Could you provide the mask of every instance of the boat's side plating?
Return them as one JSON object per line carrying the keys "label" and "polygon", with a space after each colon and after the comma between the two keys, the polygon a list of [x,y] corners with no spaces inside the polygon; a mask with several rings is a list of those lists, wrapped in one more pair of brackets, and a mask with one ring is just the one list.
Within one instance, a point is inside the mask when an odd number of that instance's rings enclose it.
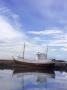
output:
{"label": "boat's side plating", "polygon": [[48,69],[53,68],[54,68],[54,63],[53,62],[47,63],[36,63],[24,62],[19,61],[15,60],[14,61],[14,62],[16,66],[17,67],[22,68],[26,68],[37,69],[41,69],[50,68]]}

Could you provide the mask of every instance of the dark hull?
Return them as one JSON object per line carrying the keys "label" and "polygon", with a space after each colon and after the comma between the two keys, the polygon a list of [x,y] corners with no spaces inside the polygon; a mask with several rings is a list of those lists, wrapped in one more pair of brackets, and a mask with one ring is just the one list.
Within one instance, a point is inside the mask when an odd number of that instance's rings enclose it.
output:
{"label": "dark hull", "polygon": [[30,69],[34,70],[38,69],[37,70],[39,69],[42,70],[47,68],[48,69],[54,69],[54,63],[35,63],[23,62],[15,60],[14,59],[15,67],[20,68],[26,68],[32,70]]}

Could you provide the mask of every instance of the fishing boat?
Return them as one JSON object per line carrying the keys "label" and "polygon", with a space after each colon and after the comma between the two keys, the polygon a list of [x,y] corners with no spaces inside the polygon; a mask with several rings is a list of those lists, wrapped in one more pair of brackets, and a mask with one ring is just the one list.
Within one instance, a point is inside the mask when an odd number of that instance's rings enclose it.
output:
{"label": "fishing boat", "polygon": [[31,59],[30,61],[25,59],[24,57],[25,51],[25,43],[24,45],[23,52],[23,56],[22,61],[21,61],[14,59],[14,66],[20,68],[22,68],[31,69],[29,70],[34,69],[32,70],[38,69],[36,70],[40,69],[38,70],[43,69],[47,69],[45,68],[49,69],[53,69],[54,67],[54,62],[50,60],[47,59],[47,54],[48,48],[46,49],[46,53],[38,52],[37,52],[36,56],[37,54],[37,60],[32,61]]}

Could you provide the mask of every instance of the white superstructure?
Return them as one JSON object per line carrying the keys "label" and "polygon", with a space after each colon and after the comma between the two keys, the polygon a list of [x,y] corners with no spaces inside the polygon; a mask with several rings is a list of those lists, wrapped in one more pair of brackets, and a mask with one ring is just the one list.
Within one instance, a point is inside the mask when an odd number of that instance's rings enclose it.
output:
{"label": "white superstructure", "polygon": [[39,52],[37,54],[37,60],[35,60],[39,63],[50,63],[52,61],[48,59],[47,58],[47,53],[45,53],[41,52],[43,53]]}

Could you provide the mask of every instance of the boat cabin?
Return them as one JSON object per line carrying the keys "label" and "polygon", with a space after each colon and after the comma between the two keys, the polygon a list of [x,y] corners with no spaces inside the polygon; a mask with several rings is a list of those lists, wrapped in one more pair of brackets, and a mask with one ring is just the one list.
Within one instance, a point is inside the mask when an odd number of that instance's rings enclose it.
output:
{"label": "boat cabin", "polygon": [[39,60],[43,60],[47,59],[47,55],[44,53],[42,53],[38,52],[37,55],[37,59]]}

